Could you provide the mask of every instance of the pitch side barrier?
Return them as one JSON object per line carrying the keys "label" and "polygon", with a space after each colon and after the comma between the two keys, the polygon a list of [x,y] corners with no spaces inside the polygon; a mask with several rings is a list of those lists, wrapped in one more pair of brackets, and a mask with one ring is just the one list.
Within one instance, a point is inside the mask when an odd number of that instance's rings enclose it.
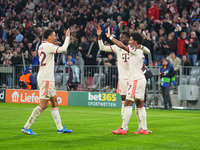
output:
{"label": "pitch side barrier", "polygon": [[[106,68],[105,66],[84,66],[79,66],[81,71],[80,76],[80,80],[78,88],[78,91],[97,92],[111,93],[115,93],[118,85],[118,74],[116,66],[110,66]],[[175,78],[176,76],[176,84],[171,86],[172,101],[178,100],[177,105],[178,107],[179,102],[186,101],[198,101],[199,96],[200,70],[199,66],[193,67],[189,66],[187,67],[180,67],[180,69],[176,71]],[[0,66],[0,88],[9,89],[20,89],[18,81],[24,70],[24,65],[18,65],[14,66],[6,67]],[[149,68],[153,74],[152,78],[147,80],[147,99],[149,102],[149,104],[157,105],[158,101],[162,102],[162,98],[160,90],[160,76],[159,78],[160,66],[151,66],[147,68]],[[67,91],[68,71],[68,67],[64,65],[55,66],[54,73],[55,71],[55,81],[56,89],[62,91]],[[39,68],[38,66],[32,66],[33,74],[36,78]],[[4,99],[1,92],[0,99]],[[174,96],[178,96],[175,99]]]}
{"label": "pitch side barrier", "polygon": [[[10,103],[15,103],[32,104],[39,104],[40,102],[39,94],[39,90],[32,90],[16,89],[8,89],[4,90],[0,90],[2,94],[4,94],[4,99],[5,101],[3,102]],[[67,106],[68,104],[68,91],[57,91],[57,95],[58,105],[60,105]],[[2,93],[3,91],[4,93]],[[50,102],[49,103],[50,105]]]}
{"label": "pitch side barrier", "polygon": [[[79,106],[98,107],[104,107],[117,108],[121,108],[121,98],[119,94],[117,93],[107,93],[95,92],[69,91],[71,92],[65,91],[57,91],[57,95],[58,105],[68,106]],[[38,90],[33,90],[15,89],[1,89],[0,92],[0,102],[13,103],[33,104],[38,104],[40,103],[39,92]]]}
{"label": "pitch side barrier", "polygon": [[[82,91],[103,92],[110,92],[115,93],[118,85],[118,71],[116,66],[111,66],[107,67],[103,66],[79,66],[81,72],[79,77],[80,81],[79,84],[78,91]],[[22,65],[18,65],[14,66],[6,67],[0,66],[0,88],[15,89],[20,89],[19,84],[19,79],[22,74],[23,74],[24,70],[24,66]],[[59,66],[55,66],[54,73],[55,71],[55,81],[56,89],[64,91],[67,90],[67,83],[69,75],[68,72],[68,67],[64,65],[57,65]],[[160,79],[158,75],[160,70],[160,67],[149,67],[150,71],[151,69],[154,75],[153,78],[148,80],[147,85],[148,89],[147,92],[152,94],[153,92],[157,94],[160,90]],[[37,75],[39,68],[39,66],[32,66],[32,73],[37,79]],[[176,93],[177,89],[178,88],[174,88]],[[153,84],[155,88],[153,90]]]}
{"label": "pitch side barrier", "polygon": [[98,107],[104,107],[117,108],[121,108],[121,98],[119,94],[118,93],[100,92],[91,92],[75,91],[71,91],[70,93],[69,91],[68,104],[70,106],[81,106]]}

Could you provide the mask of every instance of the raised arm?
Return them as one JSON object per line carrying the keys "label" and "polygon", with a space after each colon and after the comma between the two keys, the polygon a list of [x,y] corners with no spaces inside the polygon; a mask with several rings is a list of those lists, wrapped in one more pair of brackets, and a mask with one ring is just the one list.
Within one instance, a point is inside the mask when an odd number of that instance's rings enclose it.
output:
{"label": "raised arm", "polygon": [[150,52],[150,51],[146,46],[140,45],[140,49],[146,54],[149,54]]}
{"label": "raised arm", "polygon": [[129,52],[129,47],[125,45],[116,39],[111,36],[110,31],[110,27],[108,27],[108,33],[106,33],[106,36],[116,45],[122,49],[123,49],[128,52]]}
{"label": "raised arm", "polygon": [[98,28],[95,30],[97,30],[98,40],[99,49],[103,51],[112,52],[113,52],[112,47],[110,46],[105,46],[102,40],[101,33],[102,35],[102,31],[100,26],[98,24]]}
{"label": "raised arm", "polygon": [[58,48],[57,53],[61,53],[66,52],[70,41],[70,31],[69,28],[66,32],[66,35],[64,43],[61,47]]}
{"label": "raised arm", "polygon": [[105,46],[102,40],[98,40],[99,49],[103,51],[109,52],[113,52],[112,47],[110,46]]}

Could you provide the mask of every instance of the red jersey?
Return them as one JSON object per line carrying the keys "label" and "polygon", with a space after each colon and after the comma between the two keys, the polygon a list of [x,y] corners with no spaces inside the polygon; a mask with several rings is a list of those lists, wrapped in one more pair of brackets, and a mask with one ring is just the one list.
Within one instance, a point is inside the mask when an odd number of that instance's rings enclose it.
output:
{"label": "red jersey", "polygon": [[178,38],[177,41],[177,54],[182,55],[186,55],[187,51],[186,52],[185,41],[187,39]]}

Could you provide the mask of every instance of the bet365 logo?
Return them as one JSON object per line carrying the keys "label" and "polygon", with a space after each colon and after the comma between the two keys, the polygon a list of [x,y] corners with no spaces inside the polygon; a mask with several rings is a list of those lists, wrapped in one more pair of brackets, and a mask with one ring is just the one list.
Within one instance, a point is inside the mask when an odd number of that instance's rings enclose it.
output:
{"label": "bet365 logo", "polygon": [[93,94],[89,92],[88,95],[88,100],[101,101],[116,101],[116,94],[107,94],[105,93]]}

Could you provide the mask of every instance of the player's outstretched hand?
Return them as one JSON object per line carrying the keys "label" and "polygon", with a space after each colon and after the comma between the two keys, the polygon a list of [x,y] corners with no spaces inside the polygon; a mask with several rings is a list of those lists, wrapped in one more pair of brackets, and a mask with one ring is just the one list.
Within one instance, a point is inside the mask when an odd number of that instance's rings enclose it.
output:
{"label": "player's outstretched hand", "polygon": [[101,27],[98,25],[97,30],[97,34],[99,37],[102,33]]}
{"label": "player's outstretched hand", "polygon": [[108,27],[108,33],[106,33],[107,38],[110,38],[111,36],[110,31],[110,27]]}
{"label": "player's outstretched hand", "polygon": [[67,34],[65,35],[70,37],[70,31],[71,30],[67,29],[66,33]]}

